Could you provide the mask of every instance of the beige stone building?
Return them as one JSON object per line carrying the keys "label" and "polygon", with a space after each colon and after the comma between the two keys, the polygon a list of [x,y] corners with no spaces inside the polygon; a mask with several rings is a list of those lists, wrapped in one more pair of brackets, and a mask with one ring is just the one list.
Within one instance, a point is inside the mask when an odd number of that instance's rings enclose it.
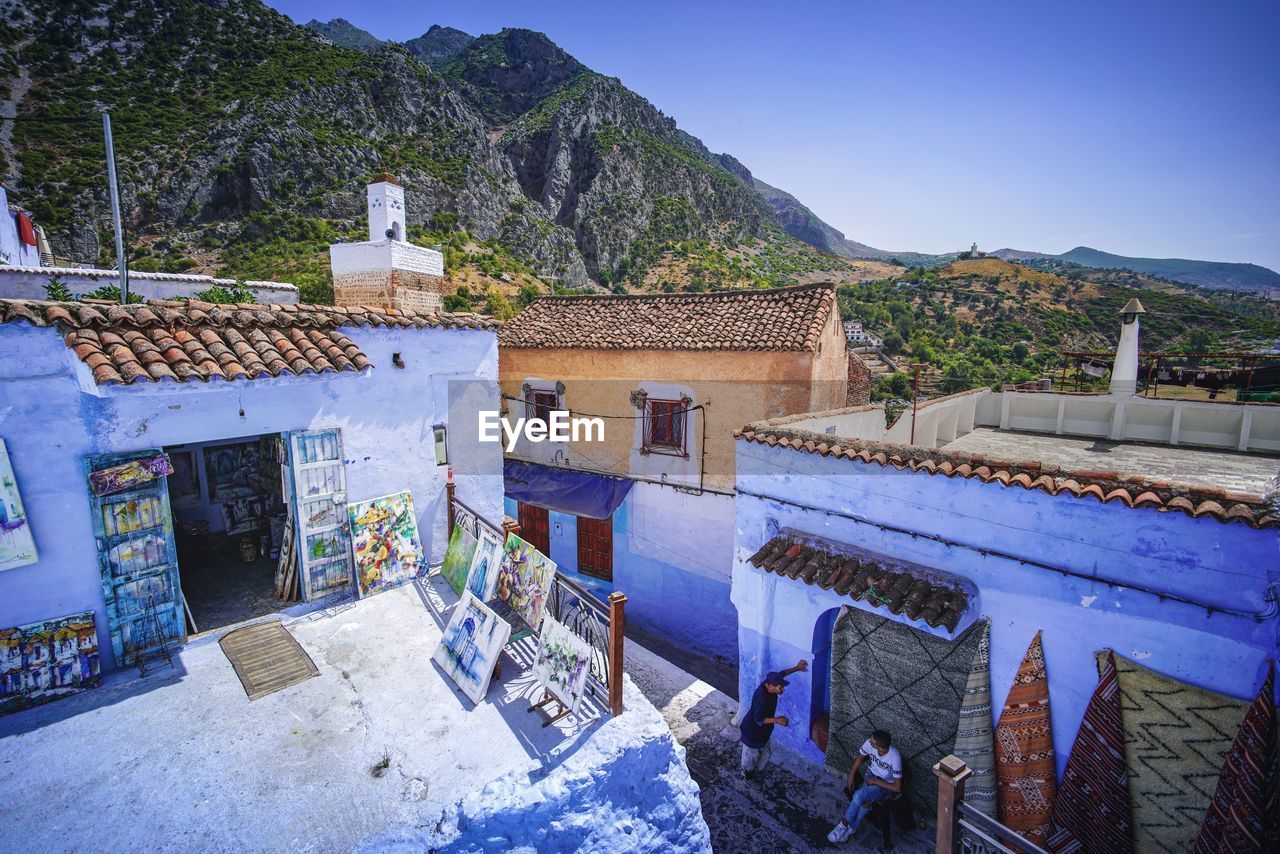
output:
{"label": "beige stone building", "polygon": [[[629,620],[680,645],[731,662],[736,660],[736,619],[728,597],[733,533],[734,431],[755,420],[846,406],[850,385],[850,361],[833,285],[815,285],[790,288],[698,294],[552,297],[537,300],[503,328],[499,341],[499,370],[507,422],[566,411],[571,419],[600,418],[604,431],[583,429],[572,442],[518,440],[507,456],[507,512],[520,519],[525,535],[570,574],[578,573],[586,584],[616,585],[630,596]],[[616,506],[575,504],[581,494],[611,494]]]}

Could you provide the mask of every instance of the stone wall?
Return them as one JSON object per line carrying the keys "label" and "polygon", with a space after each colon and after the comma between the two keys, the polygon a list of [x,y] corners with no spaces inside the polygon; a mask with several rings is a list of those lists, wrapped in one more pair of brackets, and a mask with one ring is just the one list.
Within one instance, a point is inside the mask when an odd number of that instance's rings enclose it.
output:
{"label": "stone wall", "polygon": [[330,252],[336,304],[347,306],[358,305],[420,311],[437,311],[443,308],[443,256],[437,251],[398,241],[382,241],[331,245]]}
{"label": "stone wall", "polygon": [[861,406],[869,403],[872,385],[872,379],[870,371],[862,360],[856,356],[851,354],[848,361],[848,380],[845,406]]}

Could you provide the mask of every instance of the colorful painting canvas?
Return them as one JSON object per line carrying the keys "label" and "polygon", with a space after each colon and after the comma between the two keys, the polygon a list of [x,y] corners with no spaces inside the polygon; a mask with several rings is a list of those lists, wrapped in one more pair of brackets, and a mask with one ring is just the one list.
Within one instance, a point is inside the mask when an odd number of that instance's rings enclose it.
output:
{"label": "colorful painting canvas", "polygon": [[468,575],[478,544],[476,537],[462,525],[456,525],[449,542],[441,569],[441,575],[449,584],[457,594],[461,595],[466,586]]}
{"label": "colorful painting canvas", "polygon": [[24,511],[16,480],[4,441],[0,438],[0,571],[33,563],[39,559],[28,519]]}
{"label": "colorful painting canvas", "polygon": [[363,598],[400,585],[419,576],[425,565],[423,548],[419,537],[410,491],[404,491],[396,494],[349,504],[348,509],[359,594]]}
{"label": "colorful painting canvas", "polygon": [[101,675],[96,630],[92,611],[0,631],[0,714],[5,714],[73,694],[97,684]]}
{"label": "colorful painting canvas", "polygon": [[173,474],[174,470],[167,453],[148,458],[135,460],[116,466],[91,472],[88,477],[90,490],[93,495],[104,496],[136,488],[159,477]]}
{"label": "colorful painting canvas", "polygon": [[482,530],[480,540],[473,557],[468,574],[467,588],[482,602],[487,602],[492,599],[497,585],[498,573],[501,562],[503,547],[503,541],[488,530]]}
{"label": "colorful painting canvas", "polygon": [[575,712],[584,692],[592,655],[592,645],[548,614],[543,620],[538,649],[533,671],[540,682],[565,708]]}
{"label": "colorful painting canvas", "polygon": [[505,603],[536,631],[539,625],[556,569],[555,563],[517,535],[509,534],[504,545],[503,554],[498,576],[495,597]]}
{"label": "colorful painting canvas", "polygon": [[470,700],[477,704],[483,701],[500,654],[510,635],[510,626],[467,590],[456,607],[432,658],[444,670]]}

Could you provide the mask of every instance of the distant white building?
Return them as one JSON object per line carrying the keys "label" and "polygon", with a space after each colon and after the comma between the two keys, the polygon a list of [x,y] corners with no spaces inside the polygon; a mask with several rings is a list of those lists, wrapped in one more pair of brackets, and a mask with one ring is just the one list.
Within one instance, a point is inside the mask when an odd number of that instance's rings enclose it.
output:
{"label": "distant white building", "polygon": [[844,321],[843,326],[846,339],[849,345],[857,347],[881,347],[883,342],[881,338],[864,330],[861,321]]}
{"label": "distant white building", "polygon": [[335,304],[347,306],[364,306],[419,311],[440,311],[443,307],[444,262],[441,252],[406,242],[406,220],[403,188],[388,174],[384,174],[367,188],[369,241],[354,243],[334,243],[330,248]]}

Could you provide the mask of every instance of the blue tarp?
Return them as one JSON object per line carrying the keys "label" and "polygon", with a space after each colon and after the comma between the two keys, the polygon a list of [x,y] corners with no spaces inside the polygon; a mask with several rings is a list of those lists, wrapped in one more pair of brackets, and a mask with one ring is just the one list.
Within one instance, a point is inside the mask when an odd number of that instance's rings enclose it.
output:
{"label": "blue tarp", "polygon": [[504,460],[505,496],[509,498],[569,514],[597,519],[608,519],[625,498],[633,485],[629,479],[550,467],[516,460]]}

